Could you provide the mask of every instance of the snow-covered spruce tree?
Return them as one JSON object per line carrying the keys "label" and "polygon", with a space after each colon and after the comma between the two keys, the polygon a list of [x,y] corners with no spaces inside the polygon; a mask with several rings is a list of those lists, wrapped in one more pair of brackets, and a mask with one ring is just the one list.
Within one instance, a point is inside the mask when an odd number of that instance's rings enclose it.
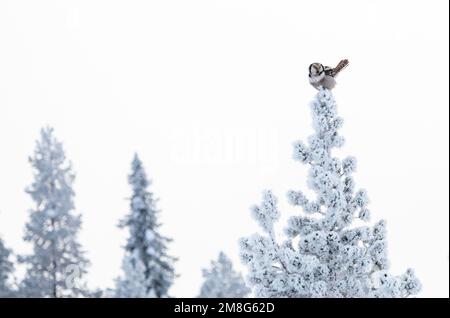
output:
{"label": "snow-covered spruce tree", "polygon": [[123,277],[119,277],[116,281],[117,290],[116,291],[116,296],[120,298],[155,298],[154,289],[149,290],[148,287],[151,283],[145,275],[145,268],[143,264],[138,255],[126,255],[123,260],[122,268],[124,275]]}
{"label": "snow-covered spruce tree", "polygon": [[204,269],[203,272],[204,281],[201,288],[199,298],[242,298],[247,296],[251,291],[245,284],[242,275],[234,270],[231,260],[221,251],[217,261],[212,261],[211,264],[210,269]]}
{"label": "snow-covered spruce tree", "polygon": [[11,279],[13,271],[13,264],[10,260],[11,250],[6,247],[0,237],[0,298],[13,297],[13,292],[11,284]]}
{"label": "snow-covered spruce tree", "polygon": [[[375,223],[373,227],[365,225],[369,219],[368,198],[366,191],[362,190],[355,191],[355,184],[351,174],[356,170],[356,159],[349,156],[341,160],[332,155],[332,149],[343,146],[344,139],[337,133],[343,122],[336,112],[336,106],[332,93],[328,90],[321,88],[311,105],[315,132],[308,140],[308,146],[301,142],[294,143],[294,158],[302,163],[310,165],[307,185],[316,193],[315,199],[310,200],[300,191],[288,191],[288,200],[292,205],[301,207],[304,211],[300,215],[291,217],[285,230],[286,237],[282,243],[277,242],[274,230],[274,223],[280,218],[276,198],[269,190],[264,193],[261,205],[253,208],[253,215],[264,231],[265,235],[255,234],[240,241],[242,259],[249,269],[249,279],[257,296],[273,297],[405,297],[419,293],[420,285],[412,270],[408,269],[403,275],[395,276],[388,273],[388,264],[386,245],[386,224],[384,220]],[[357,218],[363,225],[358,227]]]}
{"label": "snow-covered spruce tree", "polygon": [[75,297],[88,295],[86,289],[81,283],[88,264],[77,238],[81,223],[81,216],[74,213],[74,193],[72,186],[75,177],[70,164],[66,160],[62,144],[54,136],[52,128],[45,128],[41,130],[40,138],[37,142],[34,154],[29,160],[34,170],[34,182],[26,190],[31,196],[36,206],[30,210],[30,219],[26,225],[24,239],[32,244],[33,250],[31,254],[20,258],[21,262],[26,264],[27,268],[25,276],[21,284],[21,295],[28,297]]}
{"label": "snow-covered spruce tree", "polygon": [[129,232],[129,237],[125,249],[125,254],[123,264],[124,276],[116,280],[116,285],[117,297],[129,298],[136,297],[168,297],[168,291],[173,282],[175,275],[173,264],[176,259],[168,255],[167,250],[167,244],[172,240],[163,236],[159,232],[160,225],[157,220],[157,214],[156,201],[152,193],[147,190],[151,182],[147,178],[143,165],[136,153],[132,163],[132,171],[128,179],[129,183],[132,188],[132,196],[130,200],[130,213],[125,219],[121,221],[119,226],[122,228],[127,228]]}

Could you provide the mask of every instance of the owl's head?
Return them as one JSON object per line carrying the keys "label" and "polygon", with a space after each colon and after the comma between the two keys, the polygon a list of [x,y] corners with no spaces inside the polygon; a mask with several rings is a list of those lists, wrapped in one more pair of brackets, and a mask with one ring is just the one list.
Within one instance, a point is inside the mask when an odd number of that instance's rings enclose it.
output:
{"label": "owl's head", "polygon": [[325,77],[325,70],[324,66],[320,63],[312,63],[309,67],[309,77],[310,81],[315,81],[317,82],[321,80]]}

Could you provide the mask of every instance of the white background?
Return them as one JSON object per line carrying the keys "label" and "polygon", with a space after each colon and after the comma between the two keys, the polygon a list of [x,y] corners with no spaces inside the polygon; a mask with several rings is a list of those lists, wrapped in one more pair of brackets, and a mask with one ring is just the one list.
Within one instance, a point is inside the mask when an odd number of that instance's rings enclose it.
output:
{"label": "white background", "polygon": [[245,270],[238,260],[237,239],[259,230],[249,214],[249,206],[259,202],[261,190],[270,188],[279,196],[284,217],[299,212],[286,204],[285,194],[288,189],[305,189],[306,167],[292,160],[292,141],[305,138],[312,133],[309,104],[316,91],[307,82],[307,66],[316,61],[334,66],[341,58],[348,58],[351,64],[339,77],[335,95],[345,123],[342,132],[347,141],[341,155],[351,154],[358,158],[357,185],[368,189],[373,219],[386,218],[388,222],[389,254],[393,273],[399,274],[409,266],[414,267],[423,284],[422,297],[449,297],[448,96],[448,1],[405,1],[233,1],[16,1],[1,0],[0,8],[0,233],[6,244],[20,254],[30,250],[22,240],[23,230],[32,202],[23,189],[33,180],[27,157],[32,153],[40,127],[47,124],[54,126],[58,138],[62,140],[77,173],[75,186],[77,211],[82,212],[84,223],[80,236],[92,263],[88,278],[91,287],[110,287],[119,273],[125,234],[116,228],[119,219],[127,213],[130,190],[126,180],[134,150],[138,151],[154,183],[151,188],[160,199],[162,233],[175,238],[170,251],[179,258],[176,268],[180,276],[171,290],[172,296],[196,296],[201,283],[201,269],[222,250],[231,256],[240,270]]}

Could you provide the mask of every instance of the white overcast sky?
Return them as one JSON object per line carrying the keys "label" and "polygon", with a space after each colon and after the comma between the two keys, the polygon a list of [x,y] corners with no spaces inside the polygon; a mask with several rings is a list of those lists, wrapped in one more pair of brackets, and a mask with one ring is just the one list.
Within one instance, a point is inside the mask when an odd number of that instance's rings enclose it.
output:
{"label": "white overcast sky", "polygon": [[347,142],[341,153],[355,155],[358,160],[357,185],[368,189],[374,221],[384,217],[388,222],[389,254],[393,273],[401,273],[409,266],[414,267],[423,284],[422,297],[449,297],[449,284],[448,75],[448,1],[437,0],[375,1],[248,1],[244,0],[164,1],[15,1],[1,0],[0,10],[0,235],[17,254],[29,251],[29,246],[22,241],[23,229],[32,203],[24,189],[33,179],[27,158],[32,152],[41,126],[53,125],[77,173],[75,186],[77,210],[82,213],[84,222],[80,237],[92,263],[88,278],[91,287],[111,287],[120,270],[125,233],[116,228],[119,219],[127,213],[130,191],[126,179],[133,153],[138,151],[153,182],[152,189],[159,200],[163,233],[174,238],[170,251],[179,258],[176,268],[180,276],[171,290],[172,296],[196,296],[201,283],[201,269],[222,250],[231,256],[240,270],[246,270],[238,261],[237,239],[259,230],[249,214],[249,206],[259,202],[261,189],[271,189],[279,196],[284,217],[299,212],[286,204],[285,194],[288,189],[306,189],[305,178],[307,168],[292,160],[292,142],[312,134],[309,104],[316,91],[307,82],[307,66],[316,60],[332,66],[346,56],[351,64],[340,76],[335,92],[340,114],[345,120],[342,132]]}

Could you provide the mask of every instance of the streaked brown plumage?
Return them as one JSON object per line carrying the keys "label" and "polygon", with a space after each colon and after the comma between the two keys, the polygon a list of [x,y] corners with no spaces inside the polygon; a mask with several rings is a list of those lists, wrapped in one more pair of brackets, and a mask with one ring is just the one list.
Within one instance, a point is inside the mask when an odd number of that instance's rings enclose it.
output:
{"label": "streaked brown plumage", "polygon": [[342,59],[335,68],[327,67],[329,66],[324,66],[320,63],[312,63],[309,67],[309,80],[311,85],[317,89],[321,86],[325,88],[330,89],[334,88],[336,84],[335,78],[350,62],[346,59]]}

